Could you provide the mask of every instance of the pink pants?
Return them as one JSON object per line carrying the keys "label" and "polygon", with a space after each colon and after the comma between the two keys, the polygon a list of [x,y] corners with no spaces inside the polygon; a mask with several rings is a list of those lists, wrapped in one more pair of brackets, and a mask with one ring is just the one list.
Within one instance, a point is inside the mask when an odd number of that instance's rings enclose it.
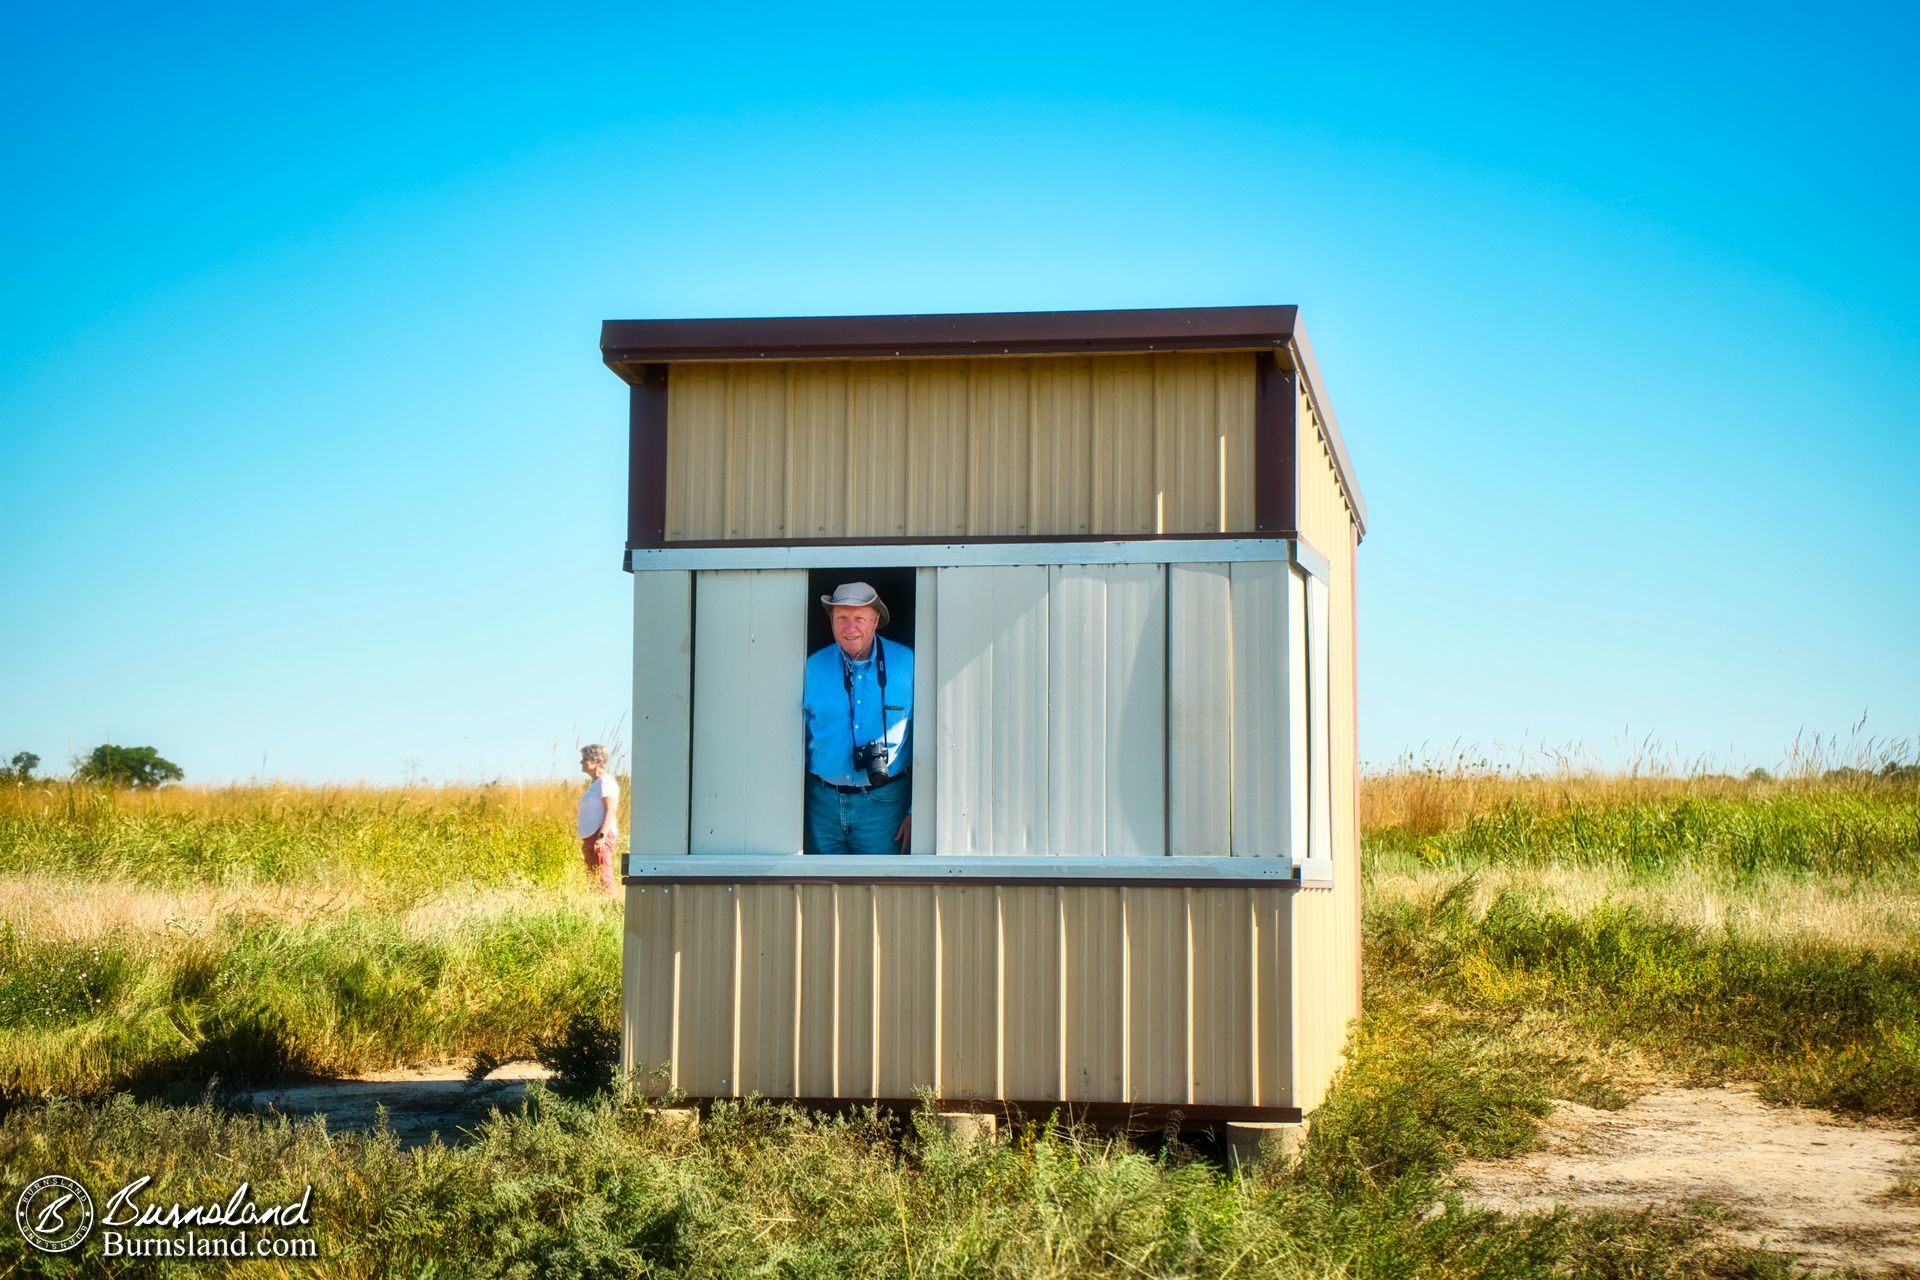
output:
{"label": "pink pants", "polygon": [[584,863],[590,873],[597,873],[603,889],[611,893],[615,887],[614,863],[615,857],[615,839],[597,834],[582,839],[581,844]]}

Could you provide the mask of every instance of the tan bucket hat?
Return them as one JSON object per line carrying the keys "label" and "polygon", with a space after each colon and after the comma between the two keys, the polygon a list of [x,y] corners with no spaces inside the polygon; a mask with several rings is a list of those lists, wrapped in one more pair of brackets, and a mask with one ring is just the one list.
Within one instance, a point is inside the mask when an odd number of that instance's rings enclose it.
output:
{"label": "tan bucket hat", "polygon": [[872,586],[864,582],[841,583],[830,596],[822,595],[819,599],[822,605],[829,610],[836,606],[847,607],[870,606],[877,610],[879,617],[879,625],[883,627],[889,624],[890,616],[888,609]]}

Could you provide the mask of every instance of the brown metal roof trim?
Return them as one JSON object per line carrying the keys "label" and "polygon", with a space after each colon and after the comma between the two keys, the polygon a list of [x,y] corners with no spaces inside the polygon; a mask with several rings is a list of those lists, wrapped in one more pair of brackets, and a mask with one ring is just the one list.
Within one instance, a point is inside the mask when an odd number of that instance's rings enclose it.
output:
{"label": "brown metal roof trim", "polygon": [[944,356],[983,356],[1210,349],[1272,349],[1286,345],[1294,330],[1298,310],[1294,305],[1130,310],[827,317],[606,321],[603,325],[601,345],[604,360],[624,376],[627,366],[652,362]]}
{"label": "brown metal roof trim", "polygon": [[1295,305],[1263,306],[915,315],[619,320],[603,321],[601,343],[604,362],[631,385],[644,379],[646,366],[688,362],[827,359],[1016,356],[1216,350],[1283,351],[1304,379],[1325,430],[1359,528],[1364,535],[1366,509]]}

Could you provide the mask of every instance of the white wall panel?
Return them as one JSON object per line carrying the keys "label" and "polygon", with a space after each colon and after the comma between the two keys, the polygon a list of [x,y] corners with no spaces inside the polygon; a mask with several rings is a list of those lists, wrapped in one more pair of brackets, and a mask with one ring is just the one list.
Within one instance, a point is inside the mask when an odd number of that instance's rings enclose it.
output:
{"label": "white wall panel", "polygon": [[1308,715],[1313,700],[1309,688],[1309,655],[1305,584],[1308,578],[1296,568],[1288,570],[1288,613],[1285,633],[1288,688],[1286,753],[1280,765],[1285,774],[1289,823],[1287,845],[1289,856],[1297,860],[1305,856],[1309,817],[1309,785],[1310,781]]}
{"label": "white wall panel", "polygon": [[1107,838],[1106,765],[1109,749],[1106,686],[1108,625],[1105,577],[1086,566],[1056,566],[1049,569],[1049,645],[1051,676],[1049,695],[1049,753],[1042,763],[1049,773],[1048,849],[1055,853],[1094,854],[1102,852]]}
{"label": "white wall panel", "polygon": [[1306,652],[1306,743],[1308,814],[1306,858],[1324,860],[1332,857],[1332,797],[1330,775],[1330,721],[1331,701],[1329,631],[1329,598],[1327,585],[1317,578],[1305,577]]}
{"label": "white wall panel", "polygon": [[713,571],[700,573],[695,587],[694,682],[695,731],[693,736],[691,853],[796,853],[801,847],[804,764],[801,694],[805,656],[806,573],[801,571]]}
{"label": "white wall panel", "polygon": [[1161,855],[1165,853],[1166,595],[1164,567],[1155,565],[1055,567],[1049,570],[1050,717],[1049,722],[1049,843],[1053,854]]}
{"label": "white wall panel", "polygon": [[940,747],[937,772],[937,851],[944,854],[1019,854],[1048,852],[1048,569],[1043,566],[938,569],[935,637],[939,688],[935,713]]}
{"label": "white wall panel", "polygon": [[1288,630],[1290,568],[1285,563],[1236,563],[1230,567],[1233,711],[1231,732],[1233,788],[1231,852],[1234,856],[1291,857],[1293,827],[1286,764],[1289,759],[1290,692]]}
{"label": "white wall panel", "polygon": [[1226,564],[1181,564],[1168,566],[1168,723],[1167,788],[1169,852],[1178,855],[1227,856],[1231,851],[1233,700],[1231,695],[1233,662],[1229,572]]}
{"label": "white wall panel", "polygon": [[912,824],[910,848],[911,854],[931,854],[937,851],[939,811],[938,798],[939,744],[938,569],[925,568],[915,571],[916,616],[913,643],[915,662],[914,708],[911,729],[913,748],[912,775]]}
{"label": "white wall panel", "polygon": [[633,707],[631,758],[630,849],[639,856],[681,855],[688,852],[691,720],[691,575],[685,571],[654,571],[634,573]]}

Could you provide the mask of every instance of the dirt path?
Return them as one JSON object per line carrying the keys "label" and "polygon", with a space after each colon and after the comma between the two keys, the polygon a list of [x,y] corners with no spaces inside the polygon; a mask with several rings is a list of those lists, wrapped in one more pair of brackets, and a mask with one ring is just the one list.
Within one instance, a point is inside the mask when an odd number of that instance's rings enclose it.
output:
{"label": "dirt path", "polygon": [[1788,1253],[1810,1267],[1920,1273],[1920,1142],[1910,1127],[1847,1121],[1821,1110],[1766,1105],[1750,1088],[1731,1086],[1713,1089],[1668,1089],[1645,1096],[1618,1113],[1562,1102],[1544,1128],[1547,1148],[1514,1160],[1465,1164],[1459,1170],[1469,1201],[1508,1212],[1542,1210],[1561,1205],[1580,1210],[1675,1210],[1705,1202],[1733,1212],[1727,1236],[1739,1244]]}
{"label": "dirt path", "polygon": [[296,1118],[325,1115],[329,1131],[369,1131],[377,1128],[380,1108],[386,1109],[388,1126],[406,1147],[421,1145],[437,1132],[445,1143],[458,1142],[462,1130],[471,1129],[494,1108],[511,1109],[524,1098],[528,1081],[548,1078],[552,1073],[536,1064],[517,1062],[500,1067],[483,1081],[469,1085],[463,1065],[436,1064],[373,1074],[357,1079],[314,1082],[255,1091],[238,1099],[242,1104]]}

